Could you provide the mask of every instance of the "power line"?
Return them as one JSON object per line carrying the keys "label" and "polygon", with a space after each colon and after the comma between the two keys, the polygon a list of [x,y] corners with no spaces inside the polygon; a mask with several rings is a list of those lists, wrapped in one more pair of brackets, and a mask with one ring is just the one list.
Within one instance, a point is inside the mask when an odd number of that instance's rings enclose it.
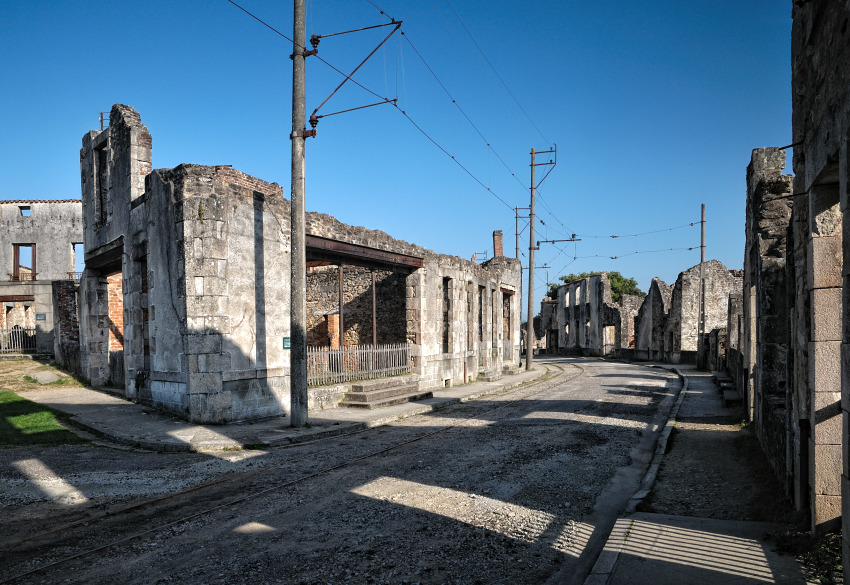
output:
{"label": "power line", "polygon": [[489,187],[485,185],[482,181],[464,166],[456,157],[452,155],[423,129],[403,110],[394,103],[396,108],[411,124],[440,150],[450,158],[465,172],[482,187],[486,190],[507,207],[510,211],[514,212],[514,207],[509,204]]}
{"label": "power line", "polygon": [[[403,114],[411,123],[414,127],[418,130],[439,149],[448,156],[463,170],[481,186],[512,211],[515,209],[470,171],[417,124],[405,111],[398,107],[397,103],[369,89],[350,77],[334,66],[317,55],[315,55],[317,59],[324,63],[363,89],[382,100],[395,106],[397,110]],[[231,4],[243,11],[252,18],[283,38],[295,44],[293,40],[272,26],[255,15],[232,0],[226,0]],[[380,10],[371,0],[367,0],[374,6]],[[306,47],[302,46],[300,47],[306,50]]]}
{"label": "power line", "polygon": [[613,238],[611,239],[630,237],[636,237],[681,229],[689,227],[693,227],[701,224],[701,221],[691,222],[691,223],[673,227],[638,233],[633,234],[613,235],[599,235],[577,234],[575,235],[587,238]]}
{"label": "power line", "polygon": [[[275,28],[271,25],[232,0],[225,0],[239,9],[252,18],[286,40],[296,45],[292,39]],[[353,79],[350,79],[350,81],[364,90],[376,97],[389,103],[389,99],[375,92]],[[317,54],[313,55],[320,61],[344,77],[348,75],[321,57]],[[307,50],[307,46],[299,45],[299,48]]]}
{"label": "power line", "polygon": [[499,154],[492,146],[480,130],[474,123],[464,110],[457,103],[454,97],[449,91],[430,65],[415,46],[406,33],[402,32],[401,34],[449,98],[454,106],[458,109],[470,125],[484,142],[489,150],[494,153],[501,163],[511,175],[525,190],[525,186],[522,182]]}
{"label": "power line", "polygon": [[552,142],[548,140],[531,118],[514,95],[510,90],[491,62],[481,48],[448,0],[444,0],[473,43],[479,51],[493,72],[502,84],[505,89],[538,133],[544,140],[546,144],[551,146]]}

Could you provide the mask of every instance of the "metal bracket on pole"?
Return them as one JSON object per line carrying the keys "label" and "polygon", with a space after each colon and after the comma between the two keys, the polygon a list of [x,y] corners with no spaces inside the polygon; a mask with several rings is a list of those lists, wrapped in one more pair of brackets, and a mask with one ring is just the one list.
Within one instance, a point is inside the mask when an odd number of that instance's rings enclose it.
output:
{"label": "metal bracket on pole", "polygon": [[316,131],[314,128],[313,130],[309,130],[293,131],[290,136],[291,139],[301,137],[299,138],[316,137]]}

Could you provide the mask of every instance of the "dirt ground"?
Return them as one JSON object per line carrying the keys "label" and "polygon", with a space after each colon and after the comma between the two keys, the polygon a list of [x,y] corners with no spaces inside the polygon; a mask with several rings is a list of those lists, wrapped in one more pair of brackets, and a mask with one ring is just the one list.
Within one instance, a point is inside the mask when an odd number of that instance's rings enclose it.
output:
{"label": "dirt ground", "polygon": [[793,523],[795,516],[790,503],[785,497],[781,486],[764,458],[755,436],[750,427],[742,423],[744,413],[742,408],[740,415],[720,418],[678,419],[668,442],[668,448],[650,498],[639,507],[639,511],[722,519]]}
{"label": "dirt ground", "polygon": [[[0,449],[0,482],[5,493],[20,492],[27,483],[42,487],[29,490],[26,502],[7,496],[2,514],[6,556],[0,564],[0,578],[61,561],[57,566],[23,577],[15,582],[130,583],[435,583],[541,584],[581,556],[594,528],[587,523],[602,494],[624,470],[634,469],[639,482],[641,461],[648,460],[646,445],[665,419],[680,381],[670,372],[589,359],[582,363],[558,365],[566,373],[548,382],[495,395],[358,434],[291,448],[228,454],[161,454],[118,451],[97,445],[71,446],[39,450]],[[63,503],[40,496],[52,480],[21,477],[22,460],[34,459],[87,498]],[[172,495],[174,491],[204,480],[216,482],[188,493]],[[31,540],[13,538],[23,531]],[[81,523],[68,527],[75,514]],[[160,493],[160,501],[143,504]],[[121,506],[142,504],[125,512]],[[36,528],[24,531],[27,521]]]}

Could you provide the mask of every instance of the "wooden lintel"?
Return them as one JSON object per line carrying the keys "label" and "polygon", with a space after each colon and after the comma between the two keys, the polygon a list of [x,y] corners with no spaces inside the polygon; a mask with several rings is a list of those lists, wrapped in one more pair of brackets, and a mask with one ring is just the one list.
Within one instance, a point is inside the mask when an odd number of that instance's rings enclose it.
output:
{"label": "wooden lintel", "polygon": [[330,260],[335,259],[349,264],[358,265],[401,267],[410,269],[421,268],[424,264],[423,258],[388,251],[311,235],[305,235],[306,252],[308,260]]}

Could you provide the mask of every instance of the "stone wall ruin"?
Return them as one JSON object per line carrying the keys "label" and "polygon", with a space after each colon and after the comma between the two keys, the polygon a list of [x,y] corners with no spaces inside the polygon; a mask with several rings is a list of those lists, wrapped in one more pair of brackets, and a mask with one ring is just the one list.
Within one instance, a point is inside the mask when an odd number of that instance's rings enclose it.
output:
{"label": "stone wall ruin", "polygon": [[[134,109],[118,104],[112,108],[109,128],[84,135],[80,158],[86,268],[80,286],[79,362],[82,375],[95,386],[110,384],[120,375],[126,396],[201,423],[220,423],[284,415],[289,411],[289,359],[290,251],[289,204],[279,187],[225,166],[181,165],[173,169],[151,170],[151,136]],[[327,214],[306,214],[311,343],[331,345],[334,331],[339,344],[372,343],[372,311],[376,314],[378,343],[411,342],[412,370],[422,389],[464,383],[481,375],[493,378],[519,363],[519,262],[499,256],[481,264],[443,255],[395,239],[380,231],[345,225]],[[327,390],[311,391],[311,406],[340,400],[342,395]],[[375,292],[381,312],[372,308],[372,273],[376,278]],[[339,267],[342,271],[342,311],[339,305]]]}

